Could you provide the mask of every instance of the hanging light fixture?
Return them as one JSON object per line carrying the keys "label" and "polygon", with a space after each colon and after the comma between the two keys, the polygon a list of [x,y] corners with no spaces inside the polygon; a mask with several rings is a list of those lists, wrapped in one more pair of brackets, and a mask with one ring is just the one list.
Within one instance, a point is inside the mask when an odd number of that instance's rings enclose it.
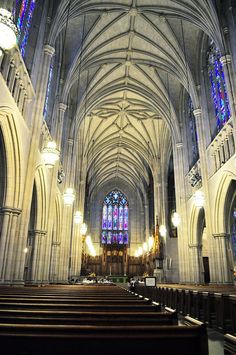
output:
{"label": "hanging light fixture", "polygon": [[83,217],[80,211],[76,211],[74,215],[74,223],[77,224],[81,224],[83,219]]}
{"label": "hanging light fixture", "polygon": [[195,206],[200,208],[203,207],[205,200],[204,195],[202,191],[199,190],[195,192],[193,196]]}
{"label": "hanging light fixture", "polygon": [[49,141],[46,146],[46,147],[43,148],[42,152],[42,156],[44,160],[45,164],[48,168],[53,168],[55,164],[59,159],[60,155],[59,151],[56,146],[56,142],[54,141]]}
{"label": "hanging light fixture", "polygon": [[72,205],[75,199],[75,196],[73,188],[67,188],[64,194],[63,193],[63,198],[65,205],[70,206]]}
{"label": "hanging light fixture", "polygon": [[174,227],[178,227],[180,223],[180,217],[178,213],[177,212],[173,212],[171,219],[172,223]]}
{"label": "hanging light fixture", "polygon": [[161,236],[164,237],[166,236],[167,232],[166,226],[164,225],[160,225],[159,231]]}
{"label": "hanging light fixture", "polygon": [[17,43],[17,28],[14,23],[12,13],[6,9],[2,8],[0,8],[0,56],[2,55],[2,51],[9,50],[14,47]]}

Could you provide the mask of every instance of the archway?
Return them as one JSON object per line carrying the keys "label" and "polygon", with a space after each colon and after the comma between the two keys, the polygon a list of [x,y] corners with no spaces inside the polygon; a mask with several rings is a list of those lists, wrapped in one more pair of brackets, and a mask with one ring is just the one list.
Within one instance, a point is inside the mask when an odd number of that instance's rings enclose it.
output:
{"label": "archway", "polygon": [[0,207],[2,207],[4,203],[4,198],[6,191],[6,157],[4,140],[3,137],[1,129],[0,132],[0,167],[1,165],[0,174]]}
{"label": "archway", "polygon": [[234,284],[236,284],[236,181],[232,180],[230,184],[226,195],[225,206],[225,222],[227,234],[228,237],[229,235],[228,251],[229,263],[228,263]]}
{"label": "archway", "polygon": [[34,182],[33,191],[31,205],[30,215],[29,226],[27,244],[27,250],[25,262],[24,277],[25,282],[32,282],[33,280],[34,274],[33,265],[33,261],[35,257],[34,255],[36,251],[35,250],[35,231],[36,227],[35,226],[36,222],[37,204],[37,196],[35,183]]}
{"label": "archway", "polygon": [[209,283],[210,281],[209,259],[208,242],[206,231],[205,212],[203,208],[202,207],[198,214],[197,227],[197,238],[198,242],[201,247],[200,258],[199,262],[201,263],[201,259],[202,259],[203,267],[203,277],[204,283]]}

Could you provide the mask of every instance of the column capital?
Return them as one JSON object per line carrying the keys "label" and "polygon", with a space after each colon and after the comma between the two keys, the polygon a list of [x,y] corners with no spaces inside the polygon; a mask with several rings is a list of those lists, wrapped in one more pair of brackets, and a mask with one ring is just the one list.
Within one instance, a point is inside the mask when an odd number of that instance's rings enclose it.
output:
{"label": "column capital", "polygon": [[199,107],[197,110],[196,108],[193,112],[193,113],[195,117],[196,118],[200,118],[202,113],[202,111]]}
{"label": "column capital", "polygon": [[214,238],[229,238],[230,234],[226,233],[215,233],[217,234],[212,234]]}
{"label": "column capital", "polygon": [[59,110],[65,112],[67,108],[67,105],[63,103],[59,103]]}
{"label": "column capital", "polygon": [[193,243],[191,244],[189,244],[189,248],[195,248],[196,249],[201,248],[201,245]]}
{"label": "column capital", "polygon": [[47,54],[52,57],[55,52],[55,48],[54,48],[51,46],[47,44],[45,46],[44,44],[44,49],[43,49],[45,54]]}
{"label": "column capital", "polygon": [[40,236],[45,236],[47,233],[47,231],[43,230],[38,230],[34,229],[36,230],[30,230],[29,233],[31,236],[37,236],[35,235]]}
{"label": "column capital", "polygon": [[1,214],[2,213],[11,213],[16,215],[20,215],[22,211],[23,210],[14,207],[4,206],[0,209]]}
{"label": "column capital", "polygon": [[223,66],[224,66],[231,63],[231,56],[229,55],[225,55],[220,57],[220,61],[222,65]]}

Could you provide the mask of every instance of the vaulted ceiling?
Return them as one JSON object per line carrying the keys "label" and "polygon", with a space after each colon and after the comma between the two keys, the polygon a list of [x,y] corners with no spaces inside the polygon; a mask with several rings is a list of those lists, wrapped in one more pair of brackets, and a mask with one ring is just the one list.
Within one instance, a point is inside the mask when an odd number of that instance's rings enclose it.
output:
{"label": "vaulted ceiling", "polygon": [[199,106],[196,88],[198,81],[200,40],[204,32],[220,47],[220,40],[216,15],[210,1],[204,0],[130,0],[116,1],[92,0],[80,1],[72,0],[70,1],[61,1],[54,15],[49,36],[49,43],[57,46],[58,42],[63,43],[64,71],[64,79],[62,101],[67,102],[69,95],[76,104],[71,131],[76,131],[79,142],[78,146],[84,157],[81,161],[82,167],[88,170],[87,178],[91,190],[115,179],[121,179],[134,188],[141,184],[145,188],[149,183],[150,173],[156,165],[167,167],[171,149],[172,135],[177,142],[181,140],[180,124],[182,119],[181,106],[180,104],[184,89],[189,91],[195,106]]}

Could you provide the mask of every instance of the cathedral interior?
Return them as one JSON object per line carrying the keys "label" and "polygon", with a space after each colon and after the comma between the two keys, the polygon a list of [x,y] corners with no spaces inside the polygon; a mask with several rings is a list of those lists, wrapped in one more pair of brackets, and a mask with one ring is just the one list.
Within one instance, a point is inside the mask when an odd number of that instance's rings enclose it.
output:
{"label": "cathedral interior", "polygon": [[224,355],[236,354],[236,78],[236,0],[0,0],[0,349],[7,349],[3,355],[35,355],[68,354],[90,354],[94,352],[117,355],[153,353],[153,349],[159,349],[157,354],[223,355],[208,344],[211,328],[225,341]]}
{"label": "cathedral interior", "polygon": [[[236,159],[235,151],[236,99],[236,5],[234,1],[180,0],[116,0],[107,1],[87,0],[35,1],[1,1],[0,23],[1,27],[0,90],[0,271],[2,284],[65,284],[84,276],[155,276],[159,282],[190,284],[234,284],[236,277]],[[8,23],[16,37],[16,43],[3,31]]]}

